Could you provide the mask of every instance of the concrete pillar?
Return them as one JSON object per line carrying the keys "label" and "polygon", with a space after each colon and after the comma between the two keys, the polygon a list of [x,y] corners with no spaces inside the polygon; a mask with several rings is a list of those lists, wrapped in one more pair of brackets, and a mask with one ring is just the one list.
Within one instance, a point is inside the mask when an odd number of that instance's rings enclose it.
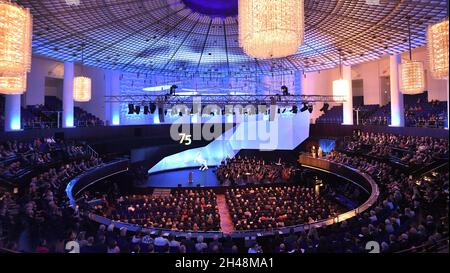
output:
{"label": "concrete pillar", "polygon": [[5,95],[5,122],[4,127],[5,125],[5,131],[16,131],[21,130],[21,95]]}
{"label": "concrete pillar", "polygon": [[294,80],[294,95],[303,95],[303,88],[304,76],[302,71],[295,71]]}
{"label": "concrete pillar", "polygon": [[74,108],[73,91],[74,69],[74,62],[64,62],[64,72],[63,95],[63,124],[62,124],[64,128],[69,128],[74,127]]}
{"label": "concrete pillar", "polygon": [[404,108],[403,95],[400,90],[399,75],[399,66],[401,63],[401,53],[396,55],[390,55],[390,86],[391,108],[391,122],[390,126],[397,127],[405,127]]}
{"label": "concrete pillar", "polygon": [[[120,72],[116,71],[107,70],[105,73],[105,96],[120,96]],[[120,125],[120,102],[110,102],[105,104],[106,114],[106,119],[108,120],[109,124],[115,126]]]}
{"label": "concrete pillar", "polygon": [[353,125],[353,100],[352,85],[352,81],[351,66],[347,66],[345,64],[342,68],[343,71],[342,78],[348,82],[348,91],[347,95],[346,100],[343,104],[343,125]]}

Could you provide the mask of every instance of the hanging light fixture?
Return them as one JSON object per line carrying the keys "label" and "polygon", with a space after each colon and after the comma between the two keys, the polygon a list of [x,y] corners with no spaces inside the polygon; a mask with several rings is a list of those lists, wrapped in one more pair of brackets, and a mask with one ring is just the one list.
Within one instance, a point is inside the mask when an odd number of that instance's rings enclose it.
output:
{"label": "hanging light fixture", "polygon": [[2,94],[15,95],[22,94],[24,93],[26,89],[27,79],[26,74],[22,75],[2,75],[0,78],[0,93]]}
{"label": "hanging light fixture", "polygon": [[73,87],[73,97],[74,101],[79,102],[87,102],[91,100],[91,80],[89,77],[83,76],[84,72],[84,44],[82,44],[82,60],[81,65],[82,63],[82,69],[81,76],[76,77],[74,78]]}
{"label": "hanging light fixture", "polygon": [[278,0],[274,1],[260,0],[239,0],[238,14],[239,22],[239,41],[241,46],[246,54],[254,58],[264,59],[285,57],[296,53],[299,47],[303,43],[304,37],[304,0]]}
{"label": "hanging light fixture", "polygon": [[408,17],[408,24],[409,46],[409,60],[403,62],[400,66],[400,88],[403,94],[417,94],[421,93],[425,91],[425,79],[423,63],[419,61],[412,61],[412,56],[411,35],[410,22]]}
{"label": "hanging light fixture", "polygon": [[443,79],[448,77],[449,71],[449,22],[448,18],[438,23],[430,26],[429,25],[427,32],[427,43],[429,62],[429,68],[432,76],[437,79]]}
{"label": "hanging light fixture", "polygon": [[26,88],[26,74],[30,71],[31,65],[31,52],[32,30],[32,17],[29,9],[20,6],[9,2],[0,2],[0,93],[5,94],[21,94],[25,92]]}
{"label": "hanging light fixture", "polygon": [[333,96],[336,97],[344,97],[345,100],[348,95],[349,91],[349,82],[343,78],[342,67],[341,53],[339,53],[339,68],[340,78],[337,80],[333,81]]}

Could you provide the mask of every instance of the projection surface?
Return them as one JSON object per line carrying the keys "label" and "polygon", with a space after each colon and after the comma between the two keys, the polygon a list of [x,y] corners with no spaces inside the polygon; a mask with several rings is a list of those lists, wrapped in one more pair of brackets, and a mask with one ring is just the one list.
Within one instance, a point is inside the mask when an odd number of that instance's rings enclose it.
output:
{"label": "projection surface", "polygon": [[199,157],[207,161],[208,166],[217,166],[227,157],[232,158],[242,149],[270,151],[273,150],[292,150],[309,137],[310,113],[306,111],[296,114],[283,114],[279,115],[271,122],[267,115],[255,115],[253,119],[248,117],[242,120],[237,119],[237,126],[232,130],[226,132],[206,146],[185,151],[165,157],[147,172],[151,174],[157,172],[185,168],[196,167],[200,168]]}

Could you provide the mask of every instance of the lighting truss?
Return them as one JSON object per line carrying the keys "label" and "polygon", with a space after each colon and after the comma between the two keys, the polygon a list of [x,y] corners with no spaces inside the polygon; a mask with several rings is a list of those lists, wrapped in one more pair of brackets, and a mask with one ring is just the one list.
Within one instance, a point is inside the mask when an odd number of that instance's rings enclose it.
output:
{"label": "lighting truss", "polygon": [[276,95],[198,95],[194,96],[178,95],[122,95],[120,96],[105,96],[105,102],[110,103],[130,103],[137,104],[154,103],[160,105],[164,105],[168,106],[173,105],[190,105],[201,102],[202,105],[266,105],[290,106],[295,105],[299,105],[305,103],[309,104],[322,103],[341,103],[345,102],[345,96],[313,95],[290,95],[286,96]]}

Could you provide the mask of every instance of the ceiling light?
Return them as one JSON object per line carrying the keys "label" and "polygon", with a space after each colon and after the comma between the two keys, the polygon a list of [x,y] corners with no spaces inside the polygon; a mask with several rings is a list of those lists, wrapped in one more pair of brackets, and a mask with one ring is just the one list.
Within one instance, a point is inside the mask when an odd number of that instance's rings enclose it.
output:
{"label": "ceiling light", "polygon": [[429,63],[430,71],[433,77],[437,79],[442,79],[448,77],[449,71],[449,21],[447,18],[446,20],[430,26],[427,32],[427,44],[429,59]]}
{"label": "ceiling light", "polygon": [[31,51],[32,29],[32,17],[30,10],[9,2],[0,2],[0,89],[0,93],[7,94],[21,94],[25,92],[26,88],[26,74],[30,71],[31,65]]}
{"label": "ceiling light", "polygon": [[239,36],[240,46],[243,47],[245,53],[251,57],[264,59],[285,57],[296,53],[304,40],[304,0],[278,0],[274,1],[260,0],[240,0],[238,9],[239,25]]}

